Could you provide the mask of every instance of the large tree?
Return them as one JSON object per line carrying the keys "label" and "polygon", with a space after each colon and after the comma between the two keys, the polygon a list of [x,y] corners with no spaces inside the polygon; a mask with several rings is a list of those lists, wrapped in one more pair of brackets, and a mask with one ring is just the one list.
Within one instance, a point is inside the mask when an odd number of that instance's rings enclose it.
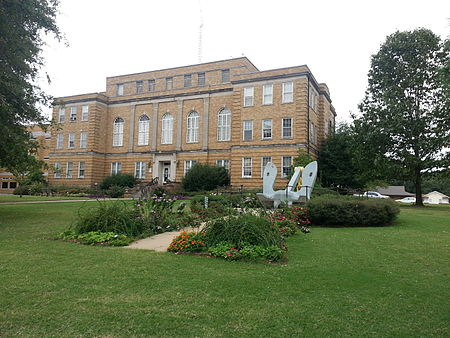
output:
{"label": "large tree", "polygon": [[355,120],[355,129],[358,140],[356,149],[361,166],[370,170],[374,178],[381,177],[385,178],[394,177],[413,181],[416,189],[416,205],[423,205],[421,186],[423,175],[432,172],[449,170],[450,154],[446,148],[450,143],[450,96],[443,71],[448,64],[449,57],[440,38],[427,29],[418,29],[413,31],[397,32],[388,36],[378,53],[372,56],[371,67],[368,76],[368,88],[363,101],[359,106],[362,116]]}
{"label": "large tree", "polygon": [[44,45],[43,36],[52,33],[57,39],[61,38],[55,19],[59,2],[55,0],[1,0],[0,5],[0,167],[17,167],[17,159],[27,158],[27,154],[33,153],[36,148],[36,143],[30,140],[30,136],[25,125],[42,123],[44,119],[41,108],[50,104],[50,97],[45,94],[37,84],[37,80],[43,61],[41,54]]}

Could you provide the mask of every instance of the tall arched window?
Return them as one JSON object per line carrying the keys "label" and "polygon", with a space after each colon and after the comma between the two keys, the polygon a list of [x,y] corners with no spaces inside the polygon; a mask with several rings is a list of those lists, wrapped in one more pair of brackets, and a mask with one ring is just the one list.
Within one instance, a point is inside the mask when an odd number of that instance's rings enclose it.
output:
{"label": "tall arched window", "polygon": [[114,122],[113,127],[113,146],[123,146],[123,135],[124,125],[124,121],[121,117],[117,117]]}
{"label": "tall arched window", "polygon": [[195,111],[193,111],[188,115],[187,120],[187,143],[191,143],[198,142],[199,138],[199,114]]}
{"label": "tall arched window", "polygon": [[231,137],[231,111],[227,108],[225,108],[218,112],[217,134],[217,137],[218,141],[229,141]]}
{"label": "tall arched window", "polygon": [[162,138],[161,143],[164,144],[172,144],[173,126],[173,118],[171,114],[170,113],[166,113],[162,118]]}
{"label": "tall arched window", "polygon": [[138,145],[148,145],[149,143],[149,118],[147,115],[143,115],[139,118],[138,135]]}

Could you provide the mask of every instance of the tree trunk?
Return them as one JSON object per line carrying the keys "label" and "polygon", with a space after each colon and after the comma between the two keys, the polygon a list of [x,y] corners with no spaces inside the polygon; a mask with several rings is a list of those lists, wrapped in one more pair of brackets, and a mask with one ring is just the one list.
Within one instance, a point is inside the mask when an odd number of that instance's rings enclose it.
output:
{"label": "tree trunk", "polygon": [[415,176],[415,183],[416,201],[416,206],[423,206],[422,192],[422,188],[421,186],[422,180],[421,173],[420,169],[416,169]]}

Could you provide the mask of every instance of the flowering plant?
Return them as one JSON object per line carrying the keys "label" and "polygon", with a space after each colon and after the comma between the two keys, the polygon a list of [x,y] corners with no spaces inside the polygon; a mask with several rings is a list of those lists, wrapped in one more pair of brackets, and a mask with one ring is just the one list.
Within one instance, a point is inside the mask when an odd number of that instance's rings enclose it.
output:
{"label": "flowering plant", "polygon": [[206,246],[204,239],[204,234],[200,232],[199,233],[191,232],[181,232],[178,236],[173,239],[167,250],[171,252],[195,252],[204,251]]}
{"label": "flowering plant", "polygon": [[165,195],[161,196],[153,195],[154,196],[138,199],[134,204],[134,210],[137,218],[141,220],[152,232],[157,233],[175,230],[176,227],[170,221],[170,216],[172,215],[173,207],[175,200],[166,197]]}

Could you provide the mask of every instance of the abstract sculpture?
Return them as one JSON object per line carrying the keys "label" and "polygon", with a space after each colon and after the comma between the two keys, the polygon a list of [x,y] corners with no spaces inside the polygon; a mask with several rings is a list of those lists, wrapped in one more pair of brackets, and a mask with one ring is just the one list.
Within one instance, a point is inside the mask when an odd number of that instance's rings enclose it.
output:
{"label": "abstract sculpture", "polygon": [[[299,167],[295,168],[294,173],[285,190],[278,190],[276,191],[273,189],[277,174],[277,168],[271,161],[266,165],[263,172],[263,196],[270,200],[272,199],[274,208],[277,208],[281,202],[286,202],[291,206],[293,201],[298,201],[301,197],[305,200],[309,200],[311,196],[312,191],[317,175],[318,166],[316,161],[315,161],[308,164],[305,168]],[[295,190],[299,187],[298,191]]]}

